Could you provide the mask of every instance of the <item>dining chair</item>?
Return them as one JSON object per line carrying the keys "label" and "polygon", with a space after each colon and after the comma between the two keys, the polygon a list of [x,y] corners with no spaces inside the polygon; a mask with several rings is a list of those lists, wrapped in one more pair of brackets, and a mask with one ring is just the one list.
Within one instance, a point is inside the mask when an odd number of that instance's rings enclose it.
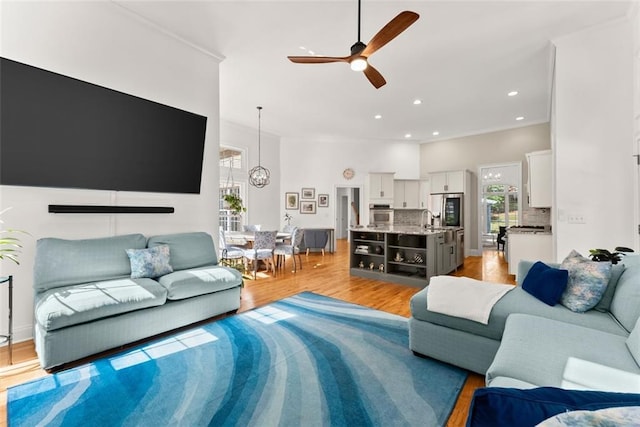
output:
{"label": "dining chair", "polygon": [[247,249],[243,251],[245,270],[246,272],[248,269],[248,264],[249,260],[253,263],[254,281],[257,276],[257,265],[260,260],[264,261],[267,265],[267,270],[269,270],[269,265],[270,265],[274,275],[276,274],[274,251],[276,244],[277,231],[256,231],[253,246],[251,249]]}
{"label": "dining chair", "polygon": [[503,252],[505,248],[506,238],[506,226],[499,226],[499,232],[496,239],[497,243],[497,249],[500,250],[500,245],[502,245],[502,250]]}
{"label": "dining chair", "polygon": [[294,227],[291,236],[290,243],[277,244],[274,251],[277,261],[277,266],[286,267],[286,255],[291,255],[293,262],[293,272],[297,272],[296,256],[297,254],[301,270],[302,268],[302,260],[300,254],[300,247],[304,234],[304,230],[300,228]]}
{"label": "dining chair", "polygon": [[261,229],[261,224],[251,224],[247,225],[243,225],[243,231],[248,232],[253,232],[260,231]]}
{"label": "dining chair", "polygon": [[238,261],[244,258],[244,248],[239,247],[227,244],[226,237],[224,230],[220,228],[219,233],[219,242],[221,255],[220,259],[222,264],[233,262],[234,264]]}

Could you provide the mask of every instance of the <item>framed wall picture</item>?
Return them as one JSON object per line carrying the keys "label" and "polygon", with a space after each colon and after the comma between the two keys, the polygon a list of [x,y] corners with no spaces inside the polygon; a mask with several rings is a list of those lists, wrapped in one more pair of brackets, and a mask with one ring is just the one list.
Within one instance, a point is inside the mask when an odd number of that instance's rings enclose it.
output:
{"label": "framed wall picture", "polygon": [[302,200],[300,203],[300,213],[303,214],[315,214],[316,212],[316,201],[308,201]]}
{"label": "framed wall picture", "polygon": [[329,205],[329,195],[327,194],[319,194],[318,197],[318,207],[328,207]]}
{"label": "framed wall picture", "polygon": [[315,189],[313,188],[302,188],[301,191],[301,199],[315,199]]}
{"label": "framed wall picture", "polygon": [[299,208],[299,193],[295,192],[286,192],[285,195],[285,209],[294,210],[300,209]]}

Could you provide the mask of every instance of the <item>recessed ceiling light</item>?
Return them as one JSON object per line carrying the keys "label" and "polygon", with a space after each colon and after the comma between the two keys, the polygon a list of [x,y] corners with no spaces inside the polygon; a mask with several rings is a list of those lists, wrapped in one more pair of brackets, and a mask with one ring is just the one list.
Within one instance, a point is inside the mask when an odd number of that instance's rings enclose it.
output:
{"label": "recessed ceiling light", "polygon": [[303,50],[308,50],[303,46],[299,46],[300,49]]}
{"label": "recessed ceiling light", "polygon": [[419,105],[423,102],[419,99],[415,99],[413,102],[414,105]]}
{"label": "recessed ceiling light", "polygon": [[510,91],[509,93],[508,91],[508,96],[511,97],[518,95],[518,91]]}
{"label": "recessed ceiling light", "polygon": [[310,50],[307,52],[311,55],[315,55],[315,52],[311,50]]}
{"label": "recessed ceiling light", "polygon": [[403,136],[406,138],[410,138],[413,136],[409,133],[408,133]]}
{"label": "recessed ceiling light", "polygon": [[517,119],[515,120],[519,121],[524,120],[524,117],[523,116],[519,116],[515,118]]}
{"label": "recessed ceiling light", "polygon": [[434,136],[435,136],[439,135],[439,131],[435,131],[431,134]]}
{"label": "recessed ceiling light", "polygon": [[381,114],[377,114],[373,117],[376,119],[381,119],[382,117],[382,115]]}

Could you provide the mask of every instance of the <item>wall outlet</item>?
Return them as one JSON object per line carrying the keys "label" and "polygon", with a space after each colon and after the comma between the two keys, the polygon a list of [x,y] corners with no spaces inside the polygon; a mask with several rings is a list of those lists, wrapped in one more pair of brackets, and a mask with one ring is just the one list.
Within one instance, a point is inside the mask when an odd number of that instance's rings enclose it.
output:
{"label": "wall outlet", "polygon": [[586,223],[584,215],[580,214],[576,214],[575,213],[571,214],[567,214],[567,222],[570,224],[584,224]]}

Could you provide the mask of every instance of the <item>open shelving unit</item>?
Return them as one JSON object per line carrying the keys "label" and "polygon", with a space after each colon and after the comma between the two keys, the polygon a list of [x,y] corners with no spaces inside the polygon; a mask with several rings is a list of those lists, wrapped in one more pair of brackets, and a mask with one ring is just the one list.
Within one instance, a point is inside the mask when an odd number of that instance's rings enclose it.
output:
{"label": "open shelving unit", "polygon": [[430,277],[436,274],[436,235],[371,232],[372,231],[351,231],[351,254],[350,261],[351,275],[421,287],[426,286]]}

